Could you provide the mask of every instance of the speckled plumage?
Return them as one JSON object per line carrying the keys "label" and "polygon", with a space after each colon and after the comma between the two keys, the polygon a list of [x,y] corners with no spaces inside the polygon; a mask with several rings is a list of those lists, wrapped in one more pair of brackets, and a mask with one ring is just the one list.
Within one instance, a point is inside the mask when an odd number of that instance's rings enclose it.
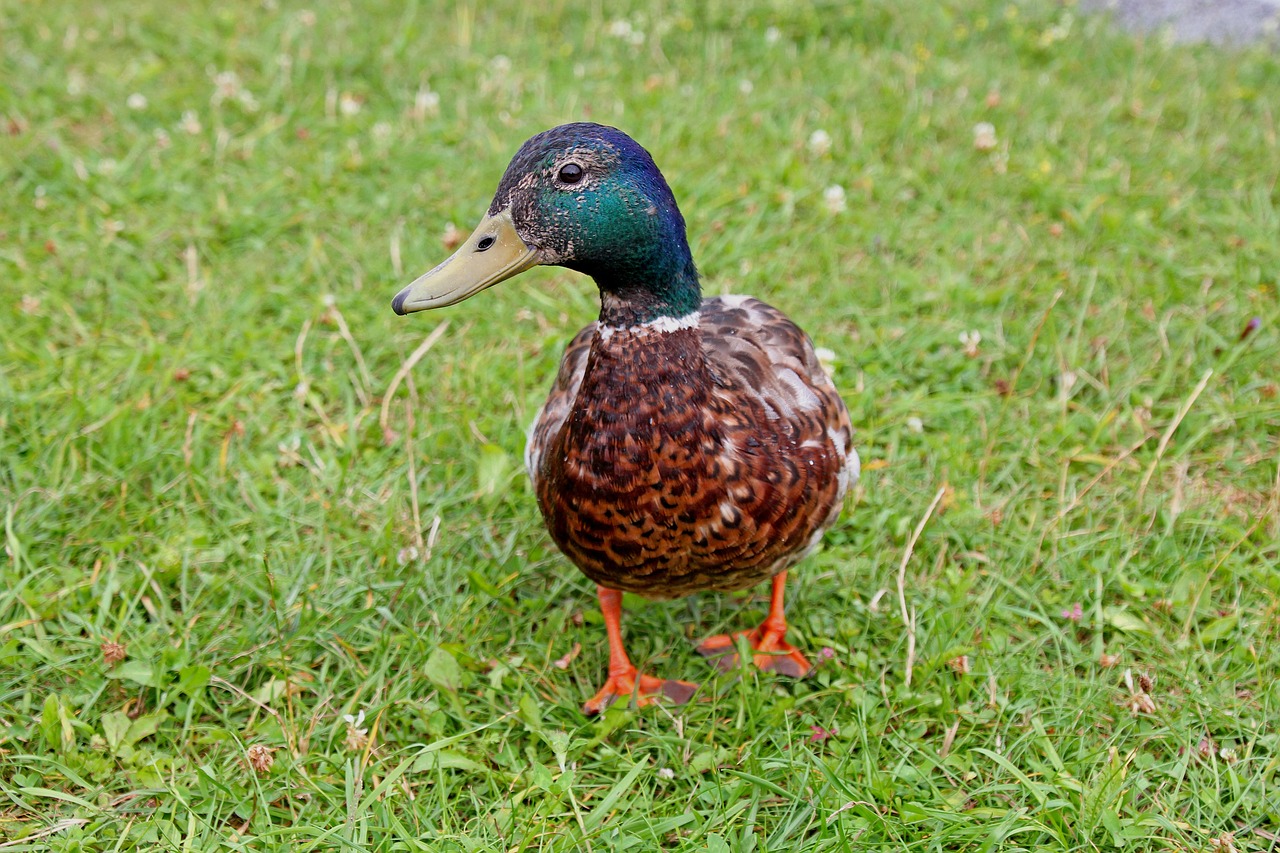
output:
{"label": "speckled plumage", "polygon": [[598,322],[585,327],[569,344],[549,399],[531,429],[527,462],[547,527],[560,549],[594,582],[654,598],[672,598],[700,590],[737,590],[760,583],[799,561],[837,517],[844,493],[859,471],[847,412],[803,332],[777,310],[751,297],[715,297],[703,301],[697,327],[675,331],[619,330],[602,337]]}
{"label": "speckled plumage", "polygon": [[[725,296],[703,300],[682,217],[670,188],[647,151],[620,130],[579,122],[555,128],[528,139],[510,162],[486,216],[453,256],[403,289],[391,303],[397,314],[451,305],[538,264],[560,265],[591,275],[600,289],[601,311],[568,345],[553,390],[530,430],[526,461],[544,519],[557,546],[596,584],[610,649],[609,678],[583,709],[595,714],[616,699],[688,701],[697,685],[641,674],[626,655],[621,626],[622,590],[664,600],[703,590],[737,590],[774,578],[768,615],[758,628],[743,633],[757,667],[800,677],[812,668],[802,653],[785,641],[784,590],[787,570],[813,549],[838,516],[844,495],[859,473],[847,409],[817,359],[809,338],[781,312],[751,297]],[[704,639],[697,650],[731,667],[738,640],[727,634]]]}

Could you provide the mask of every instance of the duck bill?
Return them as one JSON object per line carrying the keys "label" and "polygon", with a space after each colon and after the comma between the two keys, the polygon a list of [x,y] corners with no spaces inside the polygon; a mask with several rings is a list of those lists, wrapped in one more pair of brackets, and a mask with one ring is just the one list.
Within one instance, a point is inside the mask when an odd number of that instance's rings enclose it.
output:
{"label": "duck bill", "polygon": [[399,315],[456,304],[539,263],[539,255],[536,249],[527,245],[517,233],[508,208],[494,214],[485,216],[475,230],[452,256],[408,285],[393,298],[392,308]]}

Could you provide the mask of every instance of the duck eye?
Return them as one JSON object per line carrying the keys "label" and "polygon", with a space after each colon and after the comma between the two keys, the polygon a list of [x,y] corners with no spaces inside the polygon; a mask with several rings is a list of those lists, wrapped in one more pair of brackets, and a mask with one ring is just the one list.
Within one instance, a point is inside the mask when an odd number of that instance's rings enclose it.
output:
{"label": "duck eye", "polygon": [[495,237],[491,236],[486,236],[479,241],[476,246],[476,251],[481,252],[488,250],[495,242]]}
{"label": "duck eye", "polygon": [[585,172],[580,165],[571,162],[566,164],[559,170],[558,177],[559,181],[565,184],[577,184],[582,178]]}

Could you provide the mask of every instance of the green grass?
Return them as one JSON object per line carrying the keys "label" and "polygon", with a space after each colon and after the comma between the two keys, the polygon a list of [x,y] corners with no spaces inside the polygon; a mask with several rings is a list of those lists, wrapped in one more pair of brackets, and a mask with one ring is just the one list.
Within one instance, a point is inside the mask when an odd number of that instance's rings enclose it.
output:
{"label": "green grass", "polygon": [[[605,4],[412,4],[158,3],[0,2],[0,323],[0,845],[6,850],[711,850],[990,849],[1275,850],[1280,829],[1280,307],[1278,58],[1130,39],[1058,5],[1025,2]],[[703,700],[681,709],[614,710],[592,721],[578,707],[602,680],[607,655],[591,586],[550,545],[520,466],[525,428],[551,380],[563,344],[596,310],[592,283],[564,270],[541,269],[440,314],[393,317],[390,296],[442,257],[446,221],[467,231],[482,213],[511,153],[532,132],[583,117],[622,126],[654,153],[682,204],[707,291],[755,293],[786,310],[833,352],[867,472],[822,551],[795,572],[789,607],[798,644],[835,653],[809,681],[715,677],[689,641],[761,618],[762,598],[706,595],[663,605],[628,599],[624,626],[633,657],[656,673],[704,682]],[[906,566],[904,601],[915,622],[912,650],[896,583],[908,539],[940,488],[946,490]],[[402,363],[442,323],[440,339],[388,398]],[[975,150],[977,123],[994,124],[997,147]],[[245,750],[273,749],[270,769],[254,772]],[[842,185],[848,209],[830,213],[823,190]],[[127,646],[123,662],[104,662],[105,642]],[[342,718],[364,712],[367,744]],[[832,138],[826,154],[807,143],[819,128]],[[982,334],[970,356],[960,334]]]}

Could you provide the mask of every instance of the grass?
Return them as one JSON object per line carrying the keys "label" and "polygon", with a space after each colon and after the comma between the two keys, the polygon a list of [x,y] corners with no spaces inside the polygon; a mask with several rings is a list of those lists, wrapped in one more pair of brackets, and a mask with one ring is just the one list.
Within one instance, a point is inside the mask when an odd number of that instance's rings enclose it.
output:
{"label": "grass", "polygon": [[[1055,3],[714,3],[482,4],[91,3],[2,1],[0,335],[0,848],[7,850],[712,850],[984,849],[1277,850],[1280,827],[1280,448],[1276,55],[1135,41]],[[796,571],[789,605],[798,644],[835,653],[809,681],[714,676],[689,641],[761,618],[761,595],[625,604],[630,651],[655,673],[703,681],[702,701],[677,709],[578,711],[603,676],[606,654],[591,587],[549,544],[520,465],[524,430],[552,377],[563,342],[596,311],[593,285],[562,269],[537,270],[450,311],[396,319],[388,300],[405,281],[440,260],[446,222],[470,229],[517,144],[540,128],[583,117],[623,126],[655,154],[682,204],[708,292],[752,292],[785,309],[833,352],[867,472],[823,551]],[[908,539],[941,489],[936,508],[897,582]],[[394,389],[404,360],[434,331],[437,342]],[[994,125],[995,148],[975,149],[977,123]],[[847,209],[831,213],[824,192],[842,186]]]}

